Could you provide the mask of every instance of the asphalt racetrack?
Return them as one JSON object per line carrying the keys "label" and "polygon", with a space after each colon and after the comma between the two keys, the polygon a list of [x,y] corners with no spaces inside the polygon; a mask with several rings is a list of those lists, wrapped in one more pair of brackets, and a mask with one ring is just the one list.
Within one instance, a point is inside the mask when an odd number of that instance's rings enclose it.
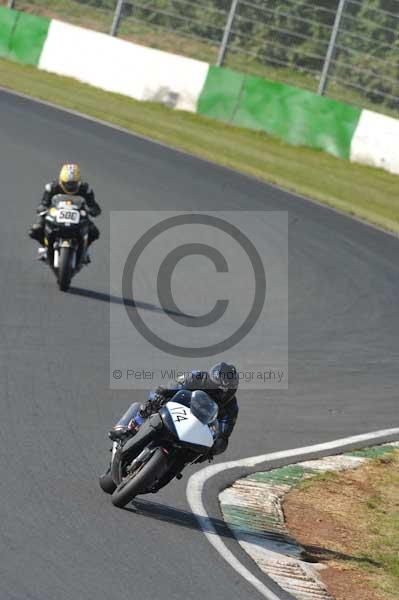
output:
{"label": "asphalt racetrack", "polygon": [[[106,431],[132,400],[131,393],[109,391],[109,234],[108,213],[110,209],[196,210],[241,209],[289,211],[289,339],[290,385],[288,391],[240,394],[240,417],[227,454],[221,460],[236,459],[398,425],[399,245],[397,239],[284,191],[139,138],[3,92],[0,96],[0,142],[1,220],[0,251],[1,411],[0,596],[1,600],[111,600],[122,598],[182,600],[260,598],[259,594],[230,568],[208,543],[187,505],[185,492],[189,473],[155,496],[143,498],[141,511],[115,509],[98,487],[97,477],[106,463],[108,446]],[[93,250],[93,263],[72,282],[76,290],[62,294],[48,268],[35,261],[36,245],[26,236],[44,183],[56,175],[63,159],[80,161],[86,178],[93,184],[104,213],[97,221],[103,234]]]}

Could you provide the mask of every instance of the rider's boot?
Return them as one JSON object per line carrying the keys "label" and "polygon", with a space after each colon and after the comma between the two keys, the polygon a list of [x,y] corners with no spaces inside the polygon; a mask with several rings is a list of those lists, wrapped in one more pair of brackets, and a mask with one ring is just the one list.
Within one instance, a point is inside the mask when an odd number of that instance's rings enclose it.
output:
{"label": "rider's boot", "polygon": [[28,233],[29,237],[39,242],[40,243],[42,243],[43,235],[43,225],[40,223],[34,223]]}
{"label": "rider's boot", "polygon": [[120,441],[124,439],[130,435],[130,430],[126,427],[117,427],[119,428],[114,428],[109,431],[108,433],[108,437],[113,441]]}
{"label": "rider's boot", "polygon": [[138,430],[144,421],[145,419],[136,414],[136,417],[132,419],[127,426],[116,426],[108,432],[108,436],[112,441],[116,441],[123,440],[128,437],[131,437],[136,434]]}
{"label": "rider's boot", "polygon": [[45,261],[43,262],[47,261],[47,248],[40,246],[38,249],[38,260]]}

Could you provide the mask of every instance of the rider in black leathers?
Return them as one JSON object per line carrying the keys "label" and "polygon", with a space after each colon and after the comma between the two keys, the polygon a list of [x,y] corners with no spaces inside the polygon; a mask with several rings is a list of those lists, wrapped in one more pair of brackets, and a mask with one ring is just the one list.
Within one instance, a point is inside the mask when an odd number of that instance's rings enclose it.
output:
{"label": "rider in black leathers", "polygon": [[[209,454],[204,456],[202,460],[206,459],[223,452],[227,449],[229,438],[234,428],[238,414],[238,405],[236,396],[239,380],[237,371],[234,366],[223,362],[214,366],[209,372],[203,371],[194,371],[178,380],[178,383],[167,387],[159,386],[151,393],[147,402],[141,405],[139,414],[140,420],[144,419],[157,412],[162,405],[170,399],[180,390],[204,390],[219,406],[218,418],[220,427],[220,432]],[[115,427],[109,432],[109,436],[113,441],[127,436],[134,435],[140,425],[133,419],[126,427]]]}
{"label": "rider in black leathers", "polygon": [[[52,199],[55,195],[62,194],[67,194],[73,196],[79,196],[83,198],[87,207],[88,214],[92,217],[98,217],[101,213],[101,208],[96,202],[94,193],[89,184],[80,180],[80,170],[78,165],[63,165],[58,181],[54,181],[46,184],[41,202],[37,208],[38,217],[36,222],[31,228],[29,232],[30,238],[37,240],[43,247],[44,241],[44,232],[45,212],[50,208]],[[94,222],[89,221],[88,244],[89,245],[99,238],[99,231]]]}

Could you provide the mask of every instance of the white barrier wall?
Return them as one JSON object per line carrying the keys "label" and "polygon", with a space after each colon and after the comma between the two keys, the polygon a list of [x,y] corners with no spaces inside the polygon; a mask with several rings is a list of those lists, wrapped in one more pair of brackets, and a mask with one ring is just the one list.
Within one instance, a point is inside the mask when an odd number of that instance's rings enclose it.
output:
{"label": "white barrier wall", "polygon": [[377,167],[382,168],[392,173],[399,174],[399,121],[388,116],[366,110],[363,110],[351,144],[351,161]]}
{"label": "white barrier wall", "polygon": [[138,100],[156,100],[179,109],[195,112],[198,98],[204,85],[209,67],[207,63],[141,46],[111,36],[58,21],[52,20],[38,65],[40,69],[75,78],[99,88],[129,96]]}

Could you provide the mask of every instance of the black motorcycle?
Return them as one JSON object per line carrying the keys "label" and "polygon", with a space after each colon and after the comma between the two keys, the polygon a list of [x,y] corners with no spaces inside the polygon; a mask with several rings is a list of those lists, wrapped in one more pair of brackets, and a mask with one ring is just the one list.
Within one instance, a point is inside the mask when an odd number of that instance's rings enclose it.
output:
{"label": "black motorcycle", "polygon": [[80,197],[58,194],[52,200],[52,205],[45,213],[44,243],[47,249],[47,261],[56,276],[60,290],[67,291],[70,285],[72,277],[79,272],[85,263],[88,244],[89,219],[84,199]]}
{"label": "black motorcycle", "polygon": [[[219,425],[217,420],[218,406],[204,391],[194,391],[180,390],[153,415],[144,422],[134,436],[113,443],[110,466],[105,474],[100,477],[100,485],[103,491],[112,495],[112,503],[119,508],[123,507],[137,495],[157,492],[175,477],[179,477],[182,470],[186,465],[195,463],[204,455],[208,454],[219,431]],[[134,402],[116,426],[125,426],[138,414],[140,404]]]}

